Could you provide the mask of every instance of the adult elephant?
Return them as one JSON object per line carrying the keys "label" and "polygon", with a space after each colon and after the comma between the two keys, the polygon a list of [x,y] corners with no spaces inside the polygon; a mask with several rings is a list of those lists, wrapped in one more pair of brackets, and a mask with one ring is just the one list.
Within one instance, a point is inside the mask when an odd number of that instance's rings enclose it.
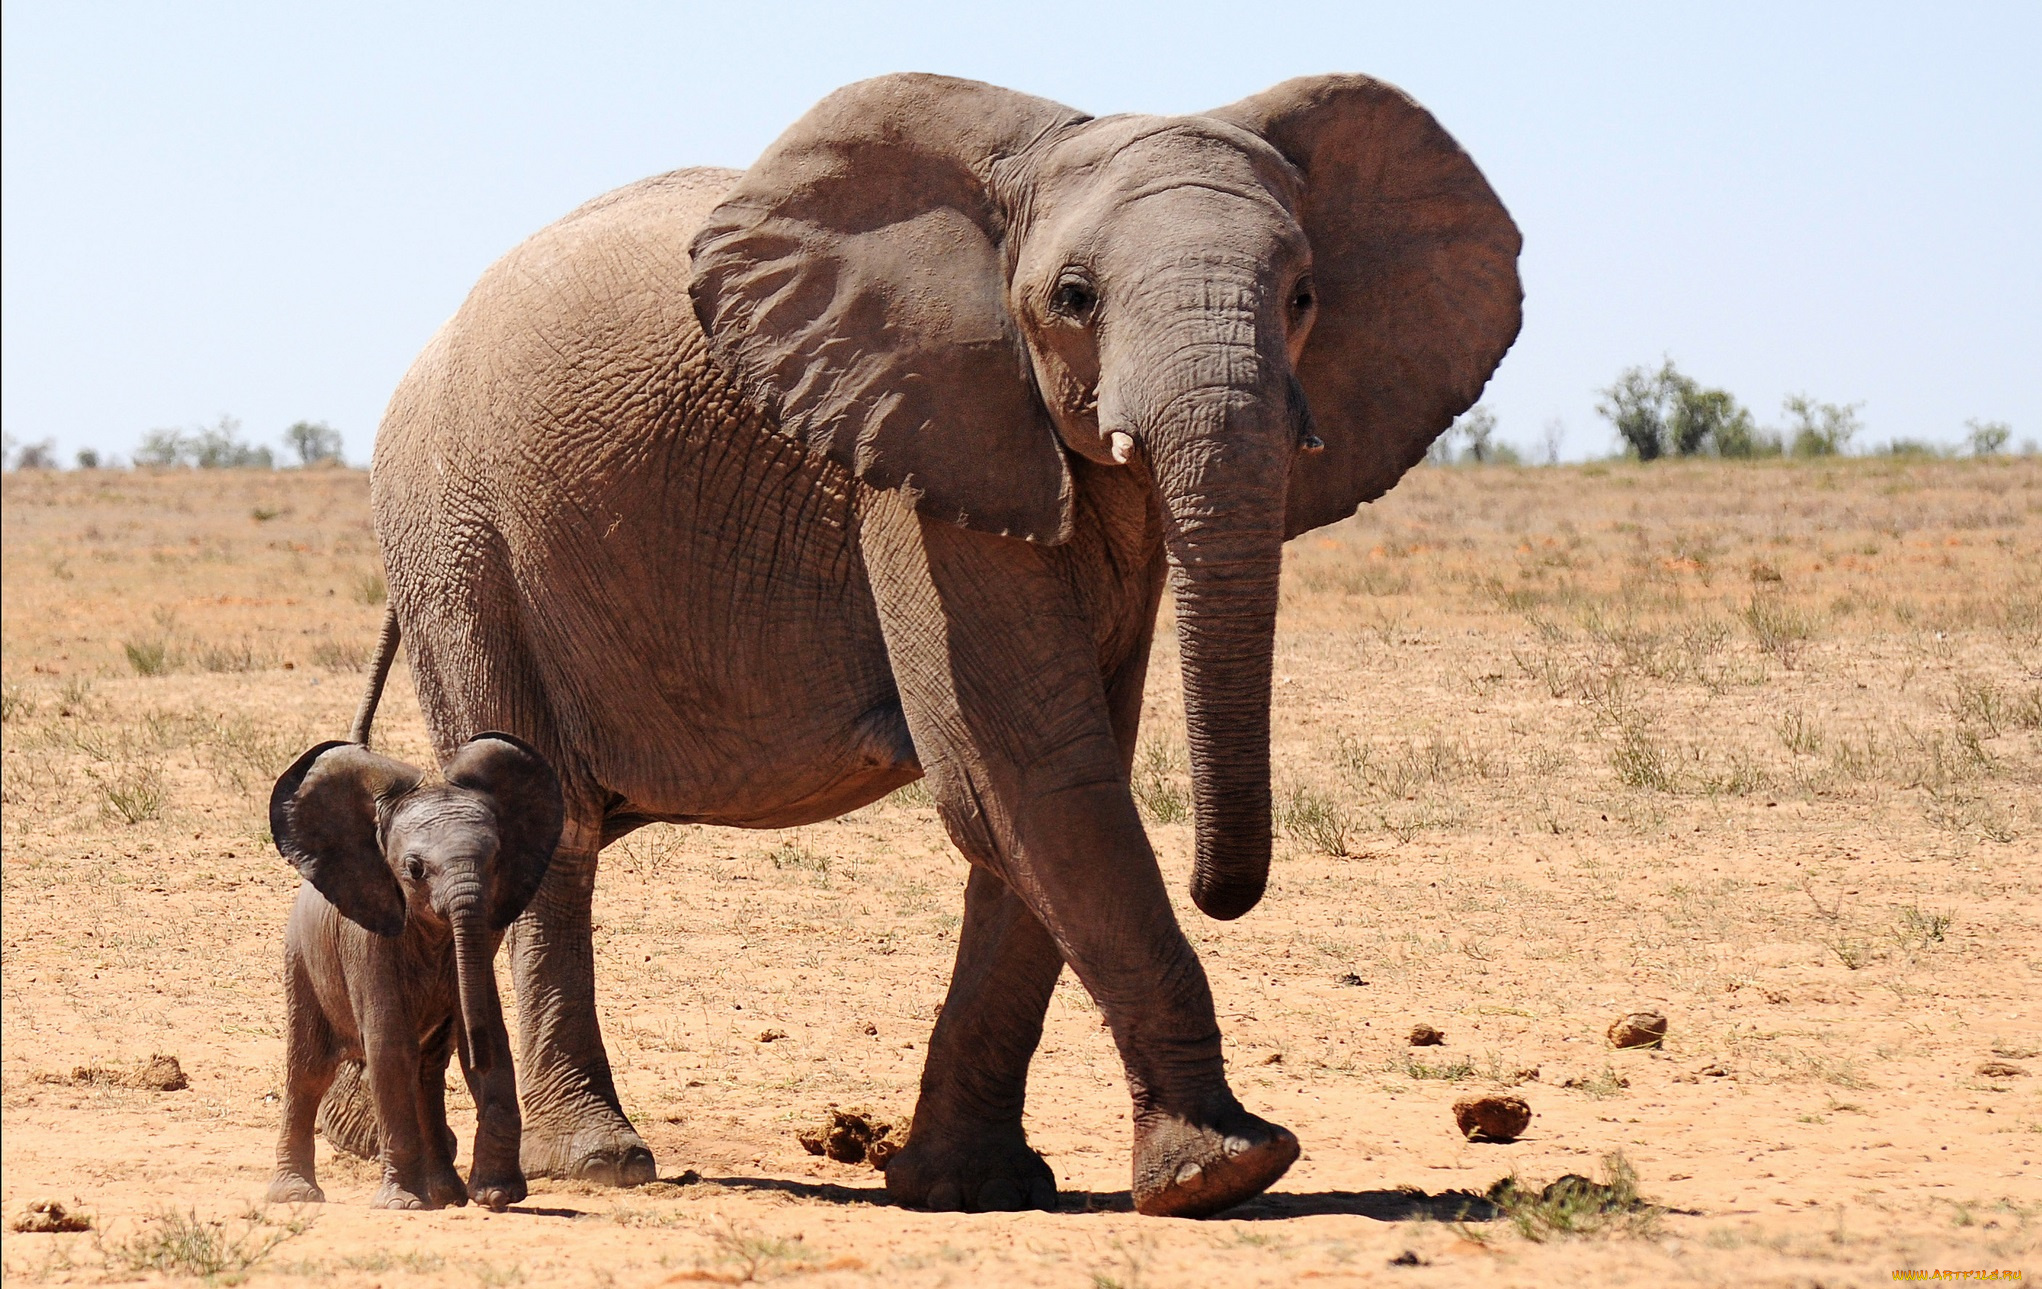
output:
{"label": "adult elephant", "polygon": [[1297,1156],[1294,1136],[1245,1110],[1228,1087],[1208,980],[1175,920],[1127,784],[1153,627],[1166,582],[1175,599],[1197,823],[1193,900],[1218,919],[1244,915],[1262,895],[1272,847],[1267,718],[1282,542],[1385,492],[1478,393],[1519,329],[1518,231],[1472,161],[1428,114],[1395,88],[1359,75],[1303,78],[1202,116],[1089,118],[1061,105],[971,81],[897,74],[839,90],[794,125],[748,171],[678,170],[595,199],[492,266],[397,389],[374,452],[373,506],[392,598],[432,735],[443,756],[480,729],[511,731],[543,751],[562,776],[568,823],[543,888],[510,937],[521,1029],[525,1172],[632,1183],[653,1176],[652,1156],[621,1111],[598,1027],[589,912],[601,845],[650,820],[773,828],[837,817],[925,774],[951,838],[972,864],[955,973],[930,1045],[911,1136],[885,1175],[896,1200],[936,1208],[1015,1208],[1053,1201],[1054,1178],[1021,1129],[1026,1076],[1055,980],[1068,963],[1098,1003],[1119,1047],[1134,1101],[1133,1200],[1144,1213],[1212,1213],[1265,1189]]}

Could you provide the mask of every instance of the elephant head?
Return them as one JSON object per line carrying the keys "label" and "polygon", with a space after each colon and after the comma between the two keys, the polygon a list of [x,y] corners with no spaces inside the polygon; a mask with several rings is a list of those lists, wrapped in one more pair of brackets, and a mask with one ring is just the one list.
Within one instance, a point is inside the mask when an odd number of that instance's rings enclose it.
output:
{"label": "elephant head", "polygon": [[1430,115],[1395,88],[1362,75],[1303,78],[1201,116],[1090,118],[1054,103],[964,80],[899,74],[833,93],[780,138],[740,180],[694,238],[692,296],[713,355],[781,427],[875,486],[912,490],[922,514],[1046,544],[1069,537],[1075,504],[1069,455],[1145,471],[1159,504],[1178,619],[1197,823],[1194,899],[1207,914],[1230,919],[1255,906],[1266,882],[1271,842],[1268,711],[1281,544],[1291,535],[1343,518],[1390,488],[1481,390],[1520,327],[1519,231],[1472,161]]}
{"label": "elephant head", "polygon": [[411,922],[451,931],[462,1015],[471,1061],[479,1071],[510,1054],[491,962],[496,937],[525,909],[546,872],[563,827],[562,793],[556,773],[534,749],[510,735],[487,732],[466,742],[445,766],[442,783],[426,784],[422,771],[348,742],[326,742],[305,753],[277,782],[270,801],[271,832],[281,853],[344,917],[383,937],[399,937]]}

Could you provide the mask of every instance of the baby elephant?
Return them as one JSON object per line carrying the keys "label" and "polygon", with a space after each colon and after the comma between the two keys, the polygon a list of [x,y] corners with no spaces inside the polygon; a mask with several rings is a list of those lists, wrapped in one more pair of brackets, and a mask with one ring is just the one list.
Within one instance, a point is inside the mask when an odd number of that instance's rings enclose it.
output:
{"label": "baby elephant", "polygon": [[[492,966],[503,932],[532,898],[550,862],[564,822],[561,789],[553,769],[531,747],[509,735],[485,732],[462,746],[444,768],[444,783],[424,784],[424,772],[351,743],[326,742],[304,754],[277,783],[270,804],[271,830],[280,851],[304,877],[286,931],[287,1092],[271,1202],[322,1201],[315,1176],[313,1135],[316,1111],[342,1060],[362,1061],[377,1114],[383,1179],[372,1206],[415,1210],[476,1202],[498,1211],[527,1196],[519,1161],[521,1124],[509,1044]],[[479,1115],[470,1180],[465,1187],[454,1167],[455,1138],[445,1119],[445,1073],[451,1050],[457,1050]]]}

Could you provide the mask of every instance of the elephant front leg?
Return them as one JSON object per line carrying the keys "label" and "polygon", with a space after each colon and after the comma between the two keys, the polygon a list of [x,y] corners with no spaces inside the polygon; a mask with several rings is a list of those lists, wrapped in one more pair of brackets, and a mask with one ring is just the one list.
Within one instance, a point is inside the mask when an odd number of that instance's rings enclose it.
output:
{"label": "elephant front leg", "polygon": [[366,1073],[379,1123],[383,1180],[369,1203],[374,1208],[414,1210],[440,1207],[431,1196],[429,1169],[432,1153],[424,1137],[424,1112],[421,1102],[421,1056],[416,1027],[390,1009],[372,1011],[360,1018],[366,1061]]}
{"label": "elephant front leg", "polygon": [[1057,1181],[1048,1164],[1027,1143],[1022,1124],[1028,1069],[1041,1035],[1044,1013],[1064,963],[1051,937],[1019,898],[999,878],[975,864],[968,880],[964,920],[952,982],[930,1044],[908,1144],[886,1165],[887,1190],[898,1203],[939,1210],[994,1211],[1054,1207]]}
{"label": "elephant front leg", "polygon": [[600,828],[593,820],[570,817],[538,895],[508,933],[507,942],[518,1003],[524,1113],[520,1159],[525,1177],[580,1178],[607,1185],[632,1186],[656,1179],[652,1154],[621,1109],[596,1015],[591,909]]}
{"label": "elephant front leg", "polygon": [[424,1194],[431,1207],[464,1206],[470,1195],[455,1166],[457,1140],[448,1123],[445,1110],[446,1072],[453,1043],[454,1024],[450,1022],[439,1025],[422,1046],[420,1062],[420,1127],[424,1161]]}
{"label": "elephant front leg", "polygon": [[334,1036],[294,955],[287,973],[286,1018],[287,1035],[284,1118],[277,1150],[277,1169],[266,1195],[269,1203],[324,1202],[325,1196],[316,1179],[314,1128],[318,1106],[335,1074]]}
{"label": "elephant front leg", "polygon": [[463,1071],[477,1108],[477,1125],[466,1194],[481,1206],[500,1212],[528,1197],[528,1186],[519,1160],[522,1130],[515,1075],[507,1042],[500,1033],[490,1033],[483,1041],[495,1050],[479,1053],[469,1051],[465,1034],[459,1046]]}
{"label": "elephant front leg", "polygon": [[[1285,1172],[1300,1150],[1291,1133],[1246,1112],[1227,1086],[1211,992],[1203,969],[1179,927],[1130,793],[1122,741],[1100,672],[1090,626],[1047,553],[920,517],[896,497],[874,496],[861,520],[861,543],[904,711],[949,833],[966,855],[996,873],[1031,912],[1104,1012],[1126,1068],[1134,1109],[1132,1198],[1143,1213],[1197,1215],[1219,1211],[1259,1193]],[[1033,1050],[1042,1005],[1030,998],[1024,1050]],[[1015,1094],[1009,1055],[1003,1098]]]}

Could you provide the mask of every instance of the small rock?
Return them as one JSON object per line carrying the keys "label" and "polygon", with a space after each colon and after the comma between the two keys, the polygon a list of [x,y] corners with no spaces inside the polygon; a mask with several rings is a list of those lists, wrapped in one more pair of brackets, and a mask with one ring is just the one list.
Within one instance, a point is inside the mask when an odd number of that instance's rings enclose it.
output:
{"label": "small rock", "polygon": [[1284,1058],[1282,1052],[1271,1052],[1264,1057],[1260,1062],[1261,1065],[1268,1066],[1278,1065],[1282,1063]]}
{"label": "small rock", "polygon": [[2038,1056],[2042,1056],[2042,1052],[2035,1049],[2001,1044],[1995,1044],[1991,1050],[1993,1056],[2014,1060],[2031,1059]]}
{"label": "small rock", "polygon": [[1407,1249],[1388,1261],[1389,1266],[1412,1267],[1430,1265],[1428,1261],[1412,1250]]}
{"label": "small rock", "polygon": [[1337,983],[1349,987],[1366,987],[1370,982],[1354,973],[1343,973]]}
{"label": "small rock", "polygon": [[1518,1096],[1485,1095],[1460,1099],[1453,1105],[1453,1112],[1457,1125],[1467,1139],[1505,1142],[1517,1139],[1530,1123],[1532,1112],[1527,1102]]}
{"label": "small rock", "polygon": [[1976,1073],[1982,1076],[1992,1078],[2007,1078],[2024,1076],[2028,1073],[2022,1066],[2003,1060],[1989,1060],[1980,1064],[1976,1069]]}
{"label": "small rock", "polygon": [[1668,1027],[1667,1018],[1658,1012],[1638,1012],[1628,1014],[1613,1023],[1606,1033],[1611,1046],[1619,1049],[1642,1048],[1656,1048],[1662,1046]]}
{"label": "small rock", "polygon": [[1534,1065],[1517,1069],[1511,1074],[1510,1081],[1511,1085],[1520,1085],[1526,1083],[1534,1083],[1540,1081],[1541,1070],[1539,1066]]}
{"label": "small rock", "polygon": [[68,1212],[62,1203],[54,1199],[41,1199],[30,1202],[10,1223],[10,1228],[17,1233],[69,1233],[89,1230],[92,1226],[92,1218],[86,1214]]}
{"label": "small rock", "polygon": [[784,1031],[768,1029],[758,1035],[756,1041],[760,1043],[769,1043],[789,1037]]}
{"label": "small rock", "polygon": [[1445,1044],[1445,1036],[1441,1031],[1428,1024],[1420,1023],[1411,1030],[1408,1040],[1409,1045],[1415,1047],[1436,1046]]}
{"label": "small rock", "polygon": [[878,1032],[876,1025],[868,1021],[861,1026],[861,1032],[869,1036],[876,1036]]}
{"label": "small rock", "polygon": [[1729,1077],[1730,1071],[1718,1062],[1710,1061],[1696,1067],[1692,1073],[1700,1076],[1709,1077]]}

